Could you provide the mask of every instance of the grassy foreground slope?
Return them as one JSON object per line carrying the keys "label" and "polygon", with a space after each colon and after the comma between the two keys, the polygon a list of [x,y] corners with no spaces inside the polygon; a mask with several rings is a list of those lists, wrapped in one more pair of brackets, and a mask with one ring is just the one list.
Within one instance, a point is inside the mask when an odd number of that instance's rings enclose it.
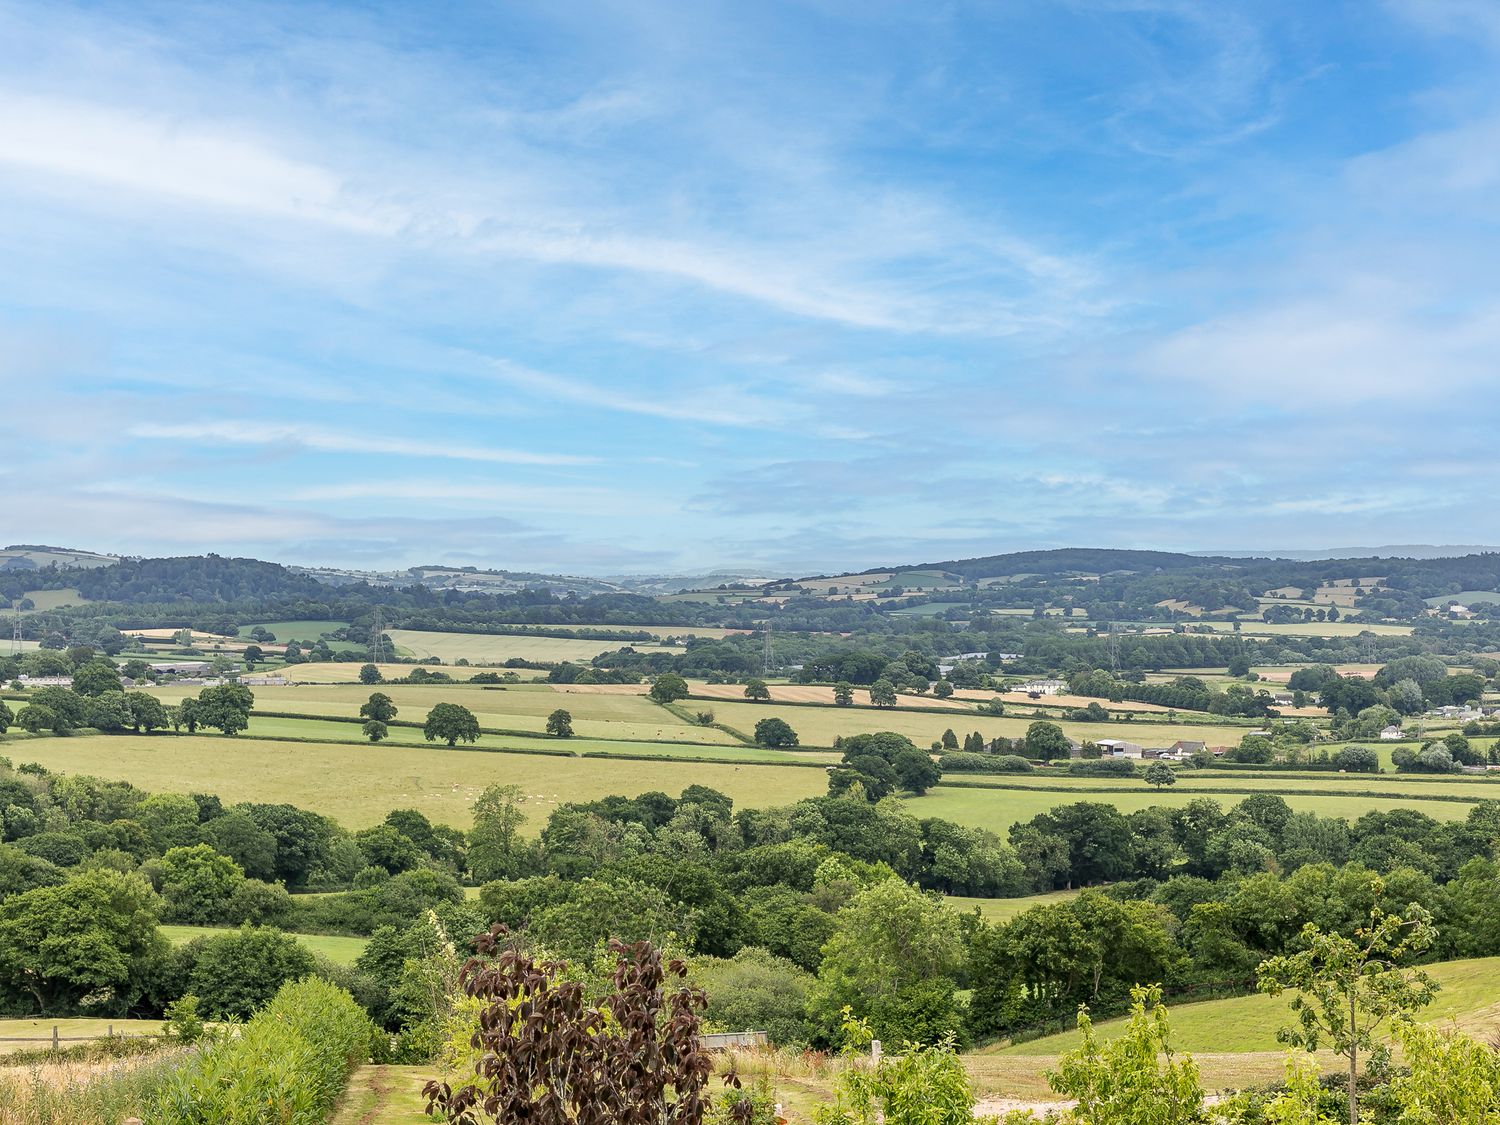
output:
{"label": "grassy foreground slope", "polygon": [[[1260,994],[1170,1006],[1175,1047],[1185,1051],[1227,1053],[1282,1051],[1276,1039],[1276,1029],[1292,1020],[1288,996],[1276,998]],[[1423,1014],[1425,1020],[1454,1021],[1466,1032],[1484,1041],[1500,1027],[1500,993],[1495,986],[1500,977],[1500,956],[1440,963],[1426,968],[1441,987],[1436,1000]],[[1013,1056],[1054,1056],[1078,1046],[1082,1039],[1076,1030],[982,1052]],[[1124,1020],[1108,1020],[1096,1026],[1105,1038],[1117,1034]]]}

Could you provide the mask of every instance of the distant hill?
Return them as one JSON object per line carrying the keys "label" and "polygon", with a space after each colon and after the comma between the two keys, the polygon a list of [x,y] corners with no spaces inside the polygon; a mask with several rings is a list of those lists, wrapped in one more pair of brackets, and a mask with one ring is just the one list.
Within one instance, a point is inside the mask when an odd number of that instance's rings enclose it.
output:
{"label": "distant hill", "polygon": [[1228,557],[1266,557],[1305,561],[1387,558],[1423,560],[1444,559],[1499,552],[1500,546],[1488,545],[1450,545],[1410,544],[1318,549],[1282,549],[1256,552],[1238,551],[1189,552],[1195,556],[1204,559]]}
{"label": "distant hill", "polygon": [[92,568],[109,566],[119,561],[119,557],[85,550],[44,545],[26,544],[13,544],[0,551],[0,570],[31,570],[54,566],[61,568]]}
{"label": "distant hill", "polygon": [[279,564],[244,558],[228,558],[210,554],[205,556],[125,560],[113,565],[80,573],[73,581],[83,597],[91,601],[224,603],[254,599],[326,598],[328,589],[312,577],[298,574]]}
{"label": "distant hill", "polygon": [[1015,552],[962,560],[947,561],[894,568],[899,570],[943,571],[959,575],[970,581],[1017,574],[1102,574],[1120,571],[1188,570],[1219,564],[1229,566],[1242,565],[1248,560],[1269,561],[1268,556],[1204,556],[1187,553],[1145,550],[1090,548],[1062,548],[1046,550]]}

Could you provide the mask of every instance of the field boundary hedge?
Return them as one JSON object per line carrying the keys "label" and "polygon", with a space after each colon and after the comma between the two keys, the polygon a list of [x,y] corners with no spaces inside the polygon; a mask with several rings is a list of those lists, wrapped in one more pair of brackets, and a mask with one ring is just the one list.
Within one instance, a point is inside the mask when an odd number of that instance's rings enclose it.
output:
{"label": "field boundary hedge", "polygon": [[195,1125],[212,1122],[281,1122],[290,1125],[312,1125],[326,1120],[341,1099],[354,1068],[368,1058],[376,1031],[365,1013],[347,991],[313,976],[284,984],[268,1005],[249,1020],[238,1035],[227,1036],[205,1047],[175,1073],[160,1094],[151,1120],[166,1125]]}
{"label": "field boundary hedge", "polygon": [[[251,717],[257,717],[336,722],[362,726],[367,720],[363,717],[314,715],[305,713],[252,709]],[[535,731],[506,728],[479,727],[480,733],[503,737],[516,737],[556,742],[556,737]],[[604,741],[647,744],[714,747],[720,744],[673,739],[650,739],[619,736],[610,736]],[[387,726],[421,730],[425,727],[425,723],[414,720],[387,719]]]}
{"label": "field boundary hedge", "polygon": [[[1186,789],[1192,796],[1213,798],[1219,795],[1246,796],[1265,794],[1284,796],[1355,797],[1390,800],[1407,800],[1478,804],[1495,799],[1481,796],[1449,794],[1421,795],[1391,792],[1385,793],[1365,789],[1337,790],[1302,788],[1282,790],[1269,790],[1264,787],[1217,787],[1210,789]],[[1014,783],[993,783],[977,780],[949,780],[945,777],[934,787],[985,789],[1091,794],[1113,794],[1121,791],[1122,785],[1089,785],[1069,786],[1046,784],[1029,785]],[[1145,790],[1131,789],[1137,793]]]}
{"label": "field boundary hedge", "polygon": [[665,761],[701,764],[720,764],[740,766],[746,765],[775,768],[783,767],[829,769],[834,763],[787,761],[760,761],[748,759],[718,758],[695,756],[676,756],[618,753],[607,751],[586,751],[577,755],[582,758],[651,761]]}

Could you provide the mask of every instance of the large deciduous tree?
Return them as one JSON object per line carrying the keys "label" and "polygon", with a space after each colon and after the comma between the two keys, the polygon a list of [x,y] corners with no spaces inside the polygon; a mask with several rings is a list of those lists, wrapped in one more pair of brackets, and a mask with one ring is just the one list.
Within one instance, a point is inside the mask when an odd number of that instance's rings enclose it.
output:
{"label": "large deciduous tree", "polygon": [[60,885],[41,887],[12,896],[0,904],[0,992],[9,993],[11,1004],[49,1016],[82,1010],[85,1003],[102,1013],[123,1014],[138,1001],[169,947],[157,928],[161,901],[141,876],[97,869],[79,873]]}
{"label": "large deciduous tree", "polygon": [[674,673],[664,673],[653,680],[649,693],[651,699],[661,704],[666,704],[686,698],[689,693],[689,688],[683,677]]}
{"label": "large deciduous tree", "polygon": [[471,711],[462,705],[447,703],[438,703],[429,712],[424,725],[424,735],[427,741],[445,741],[451,748],[460,740],[471,743],[476,741],[480,733],[478,721]]}
{"label": "large deciduous tree", "polygon": [[830,1032],[839,1025],[842,1008],[849,1007],[855,1015],[869,1020],[877,1039],[932,1043],[961,1030],[954,978],[964,959],[963,938],[957,914],[945,908],[939,898],[923,894],[897,878],[890,878],[857,894],[836,916],[836,928],[824,947],[818,978],[808,993],[808,1013]]}
{"label": "large deciduous tree", "polygon": [[383,692],[376,692],[371,694],[367,702],[360,706],[359,715],[364,718],[389,724],[398,714],[398,709],[389,695]]}

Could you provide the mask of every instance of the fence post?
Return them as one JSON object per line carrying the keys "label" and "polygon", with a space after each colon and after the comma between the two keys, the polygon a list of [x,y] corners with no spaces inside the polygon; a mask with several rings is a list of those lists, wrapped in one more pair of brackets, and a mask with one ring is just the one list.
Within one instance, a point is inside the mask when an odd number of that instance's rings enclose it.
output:
{"label": "fence post", "polygon": [[877,1040],[872,1040],[871,1045],[871,1061],[877,1064],[881,1060],[883,1051],[881,1041]]}
{"label": "fence post", "polygon": [[52,1050],[56,1052],[59,1048],[59,1027],[55,1023],[52,1029]]}

